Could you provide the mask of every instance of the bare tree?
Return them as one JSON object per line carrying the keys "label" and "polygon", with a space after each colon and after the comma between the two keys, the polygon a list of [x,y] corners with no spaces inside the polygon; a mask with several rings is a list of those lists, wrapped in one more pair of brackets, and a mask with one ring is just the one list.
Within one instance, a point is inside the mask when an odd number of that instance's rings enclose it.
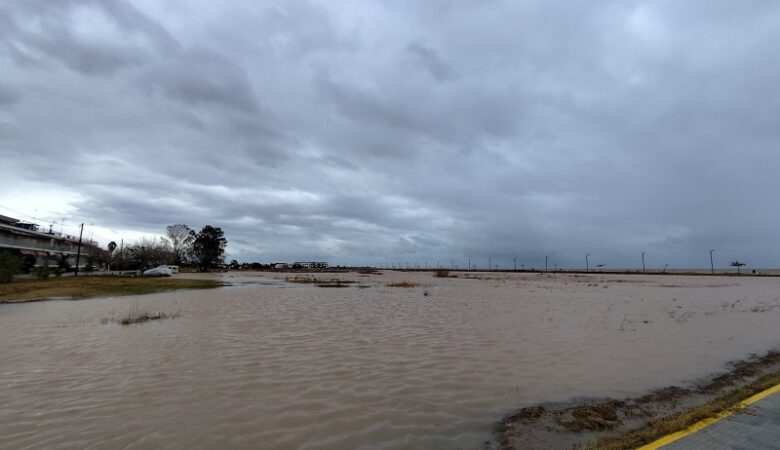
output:
{"label": "bare tree", "polygon": [[169,264],[174,258],[173,252],[167,240],[163,238],[157,239],[143,238],[137,243],[126,250],[129,259],[133,268],[142,269],[157,266],[163,264]]}
{"label": "bare tree", "polygon": [[108,270],[111,270],[111,264],[113,260],[113,254],[117,247],[116,241],[112,241],[107,244],[108,258],[107,264]]}
{"label": "bare tree", "polygon": [[185,224],[174,224],[167,227],[167,235],[171,243],[173,256],[173,263],[178,265],[184,263],[188,258],[192,244],[197,234]]}

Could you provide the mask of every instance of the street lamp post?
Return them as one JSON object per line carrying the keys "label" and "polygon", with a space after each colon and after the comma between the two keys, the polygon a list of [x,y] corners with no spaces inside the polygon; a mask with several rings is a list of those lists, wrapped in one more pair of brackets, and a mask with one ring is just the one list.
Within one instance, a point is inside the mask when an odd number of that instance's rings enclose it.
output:
{"label": "street lamp post", "polygon": [[548,270],[548,262],[549,256],[545,256],[545,272],[549,271]]}
{"label": "street lamp post", "polygon": [[586,261],[586,272],[589,272],[589,259],[590,253],[588,253],[585,255]]}
{"label": "street lamp post", "polygon": [[647,271],[646,270],[645,263],[645,256],[646,252],[642,252],[642,262],[643,272]]}
{"label": "street lamp post", "polygon": [[710,249],[709,252],[711,264],[711,273],[714,274],[714,268],[713,255],[714,249]]}
{"label": "street lamp post", "polygon": [[514,262],[514,271],[517,271],[517,258],[516,256],[513,258]]}

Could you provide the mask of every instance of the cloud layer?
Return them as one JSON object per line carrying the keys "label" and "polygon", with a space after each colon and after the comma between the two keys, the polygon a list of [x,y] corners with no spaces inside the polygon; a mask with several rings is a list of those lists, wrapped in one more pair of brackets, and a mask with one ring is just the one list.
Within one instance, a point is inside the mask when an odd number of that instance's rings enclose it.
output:
{"label": "cloud layer", "polygon": [[[218,3],[95,0],[53,1],[0,2],[0,158],[6,183],[0,187],[0,205],[7,205],[18,190],[72,192],[68,216],[110,228],[160,234],[168,223],[213,224],[225,228],[231,257],[246,261],[327,260],[332,263],[411,264],[487,264],[487,257],[507,268],[516,255],[520,265],[540,267],[546,254],[559,266],[580,267],[587,252],[596,264],[637,267],[643,250],[650,266],[703,267],[709,264],[708,250],[715,247],[721,266],[738,257],[754,267],[777,267],[776,207],[780,103],[776,43],[780,41],[780,6],[774,2],[604,2],[574,5],[569,2],[441,1],[330,2],[297,0]],[[44,195],[25,204],[26,212],[46,208]]]}

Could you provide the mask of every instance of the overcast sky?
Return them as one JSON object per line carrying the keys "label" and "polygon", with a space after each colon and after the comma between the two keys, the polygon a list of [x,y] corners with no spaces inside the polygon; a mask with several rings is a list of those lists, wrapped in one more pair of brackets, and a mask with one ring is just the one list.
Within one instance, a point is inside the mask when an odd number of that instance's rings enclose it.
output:
{"label": "overcast sky", "polygon": [[222,226],[229,241],[228,258],[243,261],[326,260],[333,264],[449,264],[486,266],[488,256],[501,265],[543,266],[547,254],[551,265],[581,267],[587,252],[593,265],[641,267],[641,252],[646,251],[648,267],[709,267],[709,248],[722,268],[737,257],[752,267],[780,267],[780,3],[773,1],[504,1],[500,0],[274,1],[0,1],[0,214],[19,216],[18,212],[67,225],[86,222],[88,231],[101,241],[161,234],[172,223]]}

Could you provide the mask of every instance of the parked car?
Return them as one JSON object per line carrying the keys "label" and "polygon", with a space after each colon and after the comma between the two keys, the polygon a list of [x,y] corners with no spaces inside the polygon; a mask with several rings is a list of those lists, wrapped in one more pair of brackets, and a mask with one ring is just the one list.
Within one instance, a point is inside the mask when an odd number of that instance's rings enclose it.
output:
{"label": "parked car", "polygon": [[173,272],[168,266],[162,265],[155,268],[146,270],[142,274],[143,276],[154,277],[169,277],[173,275]]}

